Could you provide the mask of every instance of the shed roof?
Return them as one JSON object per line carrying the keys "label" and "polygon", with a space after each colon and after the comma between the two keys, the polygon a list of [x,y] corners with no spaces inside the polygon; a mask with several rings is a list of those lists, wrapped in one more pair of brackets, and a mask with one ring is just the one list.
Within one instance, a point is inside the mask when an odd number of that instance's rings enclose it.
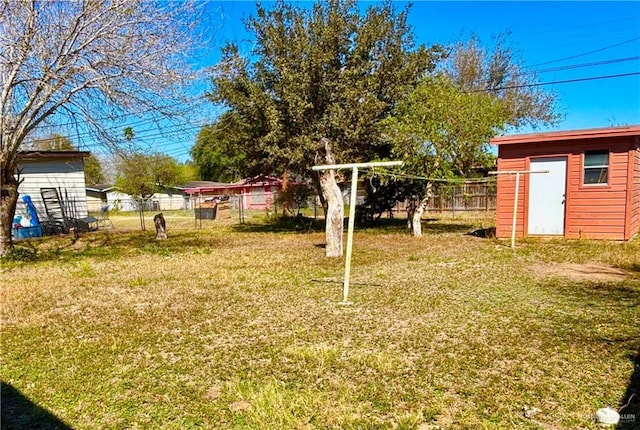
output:
{"label": "shed roof", "polygon": [[58,151],[48,150],[44,151],[38,150],[29,150],[25,151],[18,151],[18,158],[20,161],[25,160],[34,160],[38,159],[41,160],[45,159],[62,158],[83,158],[89,156],[91,152],[85,151]]}
{"label": "shed roof", "polygon": [[49,160],[55,158],[84,158],[89,156],[92,153],[88,151],[18,151],[18,160],[21,161],[32,160],[30,161],[39,160]]}
{"label": "shed roof", "polygon": [[537,133],[501,136],[490,139],[490,144],[499,145],[523,143],[534,143],[556,141],[561,141],[579,139],[604,138],[631,136],[640,136],[640,125],[633,125],[629,126],[613,127],[573,130],[545,132]]}

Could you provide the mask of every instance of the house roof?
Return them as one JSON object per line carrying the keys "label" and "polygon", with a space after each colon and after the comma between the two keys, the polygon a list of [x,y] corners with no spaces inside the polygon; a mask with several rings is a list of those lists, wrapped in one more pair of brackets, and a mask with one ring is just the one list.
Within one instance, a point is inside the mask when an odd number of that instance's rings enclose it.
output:
{"label": "house roof", "polygon": [[18,151],[18,158],[20,161],[29,160],[41,160],[45,159],[66,158],[83,158],[89,156],[91,152],[85,151],[50,151],[30,150],[25,151]]}
{"label": "house roof", "polygon": [[[226,190],[232,190],[246,187],[272,185],[280,185],[281,181],[280,179],[264,175],[261,175],[250,178],[243,179],[235,183],[223,183],[203,181],[199,181],[191,182],[185,186],[184,192],[188,194],[205,193],[220,193]],[[191,186],[191,184],[195,185],[197,186]]]}
{"label": "house roof", "polygon": [[546,132],[515,135],[501,136],[490,139],[490,144],[499,145],[523,143],[533,143],[572,140],[578,139],[605,138],[631,136],[640,136],[640,125],[633,125],[629,126],[600,128],[576,130]]}
{"label": "house roof", "polygon": [[112,184],[93,184],[91,185],[87,185],[85,188],[90,191],[99,192],[106,192],[115,189],[115,186]]}
{"label": "house roof", "polygon": [[181,188],[186,189],[194,188],[209,187],[223,187],[232,184],[222,182],[208,181],[190,181],[185,184],[180,186]]}
{"label": "house roof", "polygon": [[282,181],[278,178],[266,175],[258,175],[253,177],[249,178],[242,179],[242,180],[235,183],[234,185],[279,185]]}

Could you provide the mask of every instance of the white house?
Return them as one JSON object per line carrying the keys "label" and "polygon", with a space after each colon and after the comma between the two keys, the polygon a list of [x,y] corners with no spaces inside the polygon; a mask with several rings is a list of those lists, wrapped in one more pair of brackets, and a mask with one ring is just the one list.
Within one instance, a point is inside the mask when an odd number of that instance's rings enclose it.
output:
{"label": "white house", "polygon": [[[113,185],[108,184],[87,185],[86,190],[89,212],[93,213],[98,212],[104,207],[108,205],[112,209],[125,212],[132,211],[137,211],[139,203],[135,197],[121,191]],[[151,197],[147,199],[145,210],[153,210],[164,211],[189,209],[189,196],[184,194],[181,187],[163,187],[160,191],[155,192]]]}
{"label": "white house", "polygon": [[18,155],[18,171],[17,175],[21,181],[18,190],[20,195],[15,214],[26,216],[27,212],[21,197],[29,195],[41,220],[46,220],[47,215],[41,194],[43,188],[55,189],[60,197],[68,217],[77,218],[87,217],[87,197],[85,189],[84,162],[84,157],[88,156],[90,152],[76,151],[21,151]]}

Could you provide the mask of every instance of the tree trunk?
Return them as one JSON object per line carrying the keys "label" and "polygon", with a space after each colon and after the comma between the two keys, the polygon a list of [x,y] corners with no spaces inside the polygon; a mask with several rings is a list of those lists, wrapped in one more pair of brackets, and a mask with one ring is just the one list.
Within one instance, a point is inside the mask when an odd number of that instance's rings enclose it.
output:
{"label": "tree trunk", "polygon": [[421,204],[413,211],[411,221],[411,227],[414,237],[421,237],[421,217],[425,209],[425,205]]}
{"label": "tree trunk", "polygon": [[[325,215],[326,225],[325,232],[326,240],[325,255],[328,257],[341,257],[343,254],[343,245],[342,241],[343,231],[344,207],[342,196],[336,181],[334,170],[327,170],[319,172],[319,184],[326,203]],[[321,139],[322,146],[318,151],[318,155],[315,160],[319,164],[336,164],[327,138]]]}
{"label": "tree trunk", "polygon": [[13,175],[13,170],[2,166],[2,170],[0,173],[0,187],[1,191],[0,206],[0,257],[4,257],[12,251],[13,247],[11,231],[16,208],[17,201],[19,196],[18,191],[19,181]]}
{"label": "tree trunk", "polygon": [[[292,211],[290,207],[289,206],[289,202],[283,200],[282,202],[281,200],[281,205],[282,217],[286,217],[287,216],[292,215]],[[282,175],[281,180],[281,193],[287,192],[286,191],[288,187],[288,173],[287,169],[285,169]],[[277,210],[276,212],[276,217],[277,215]]]}
{"label": "tree trunk", "polygon": [[407,223],[412,232],[414,237],[421,237],[421,217],[428,205],[429,200],[433,197],[432,184],[428,182],[426,189],[425,195],[423,199],[417,204],[412,201],[409,205],[407,209]]}

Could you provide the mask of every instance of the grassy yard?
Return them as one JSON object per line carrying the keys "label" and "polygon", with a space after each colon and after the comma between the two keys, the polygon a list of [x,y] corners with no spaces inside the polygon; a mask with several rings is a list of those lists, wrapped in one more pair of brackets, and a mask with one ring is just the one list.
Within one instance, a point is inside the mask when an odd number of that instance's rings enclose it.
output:
{"label": "grassy yard", "polygon": [[[137,217],[111,216],[116,228],[83,235],[77,242],[66,236],[19,243],[19,260],[2,262],[2,326],[1,331],[2,429],[31,428],[118,429],[538,429],[593,429],[595,411],[608,405],[619,410],[631,393],[640,391],[640,364],[633,370],[640,346],[640,239],[629,243],[551,240],[519,241],[514,251],[507,242],[464,234],[492,224],[490,219],[444,216],[424,221],[424,237],[412,239],[398,222],[376,229],[356,230],[349,306],[341,306],[343,260],[324,258],[322,226],[255,223],[240,225],[205,220],[198,229],[191,217],[166,213],[169,239],[157,242],[152,231],[140,232]],[[625,410],[628,429],[640,426],[640,399],[635,398]],[[535,411],[526,418],[523,406]]]}

